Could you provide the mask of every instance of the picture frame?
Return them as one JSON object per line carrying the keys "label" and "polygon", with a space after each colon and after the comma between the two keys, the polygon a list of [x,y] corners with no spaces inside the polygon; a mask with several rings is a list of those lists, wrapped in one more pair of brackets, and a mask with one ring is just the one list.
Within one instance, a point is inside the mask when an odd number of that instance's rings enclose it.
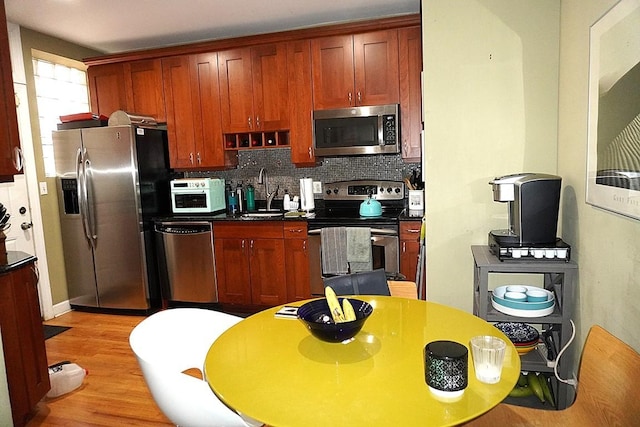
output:
{"label": "picture frame", "polygon": [[640,30],[640,0],[622,0],[604,14],[590,29],[589,107],[586,191],[586,202],[594,206],[632,218],[640,220]]}

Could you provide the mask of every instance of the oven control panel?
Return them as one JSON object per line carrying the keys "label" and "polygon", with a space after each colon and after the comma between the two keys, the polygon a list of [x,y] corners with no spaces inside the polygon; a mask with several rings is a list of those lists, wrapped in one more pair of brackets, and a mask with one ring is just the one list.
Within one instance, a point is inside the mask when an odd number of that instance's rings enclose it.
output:
{"label": "oven control panel", "polygon": [[376,180],[356,180],[352,181],[342,181],[325,184],[325,189],[324,200],[362,200],[367,199],[370,194],[372,198],[379,200],[403,200],[405,191],[404,183],[400,181]]}

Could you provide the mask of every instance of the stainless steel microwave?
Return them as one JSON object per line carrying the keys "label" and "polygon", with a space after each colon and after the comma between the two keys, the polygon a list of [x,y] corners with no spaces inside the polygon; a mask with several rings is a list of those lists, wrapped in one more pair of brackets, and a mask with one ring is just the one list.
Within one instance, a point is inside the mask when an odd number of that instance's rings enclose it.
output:
{"label": "stainless steel microwave", "polygon": [[316,156],[333,156],[383,154],[392,154],[400,152],[399,125],[399,104],[354,107],[339,109],[313,111],[313,130],[314,152]]}

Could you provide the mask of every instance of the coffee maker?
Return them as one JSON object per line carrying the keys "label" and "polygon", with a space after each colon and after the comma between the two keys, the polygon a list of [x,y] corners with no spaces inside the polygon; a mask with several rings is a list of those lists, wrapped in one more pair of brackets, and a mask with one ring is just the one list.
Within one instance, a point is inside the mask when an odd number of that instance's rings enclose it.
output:
{"label": "coffee maker", "polygon": [[518,258],[530,256],[534,258],[568,258],[568,245],[556,237],[561,189],[561,177],[553,175],[534,173],[522,173],[498,177],[491,181],[494,201],[508,202],[509,218],[509,228],[489,231],[489,245],[492,252],[501,258],[505,257]]}

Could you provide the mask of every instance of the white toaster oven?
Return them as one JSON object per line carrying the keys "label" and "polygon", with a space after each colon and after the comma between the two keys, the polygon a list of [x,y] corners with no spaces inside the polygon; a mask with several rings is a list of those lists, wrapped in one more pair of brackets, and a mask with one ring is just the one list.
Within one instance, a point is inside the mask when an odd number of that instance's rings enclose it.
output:
{"label": "white toaster oven", "polygon": [[213,178],[181,178],[170,181],[171,200],[172,210],[175,213],[217,213],[225,211],[226,207],[225,198],[225,183],[223,179]]}

